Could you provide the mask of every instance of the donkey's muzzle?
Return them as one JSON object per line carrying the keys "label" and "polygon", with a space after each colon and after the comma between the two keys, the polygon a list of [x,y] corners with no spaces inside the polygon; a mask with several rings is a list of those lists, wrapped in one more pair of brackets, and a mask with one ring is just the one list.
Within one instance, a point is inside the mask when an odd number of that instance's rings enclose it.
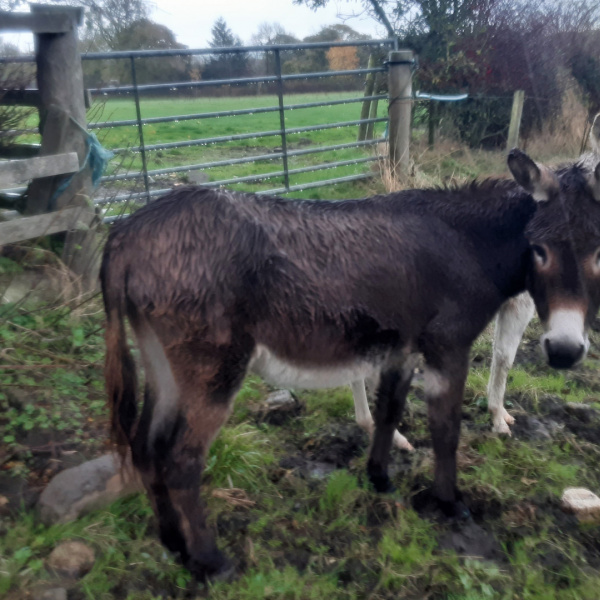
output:
{"label": "donkey's muzzle", "polygon": [[586,344],[564,340],[553,340],[547,337],[543,342],[543,347],[549,366],[559,369],[567,369],[572,367],[578,363],[584,358],[586,351]]}

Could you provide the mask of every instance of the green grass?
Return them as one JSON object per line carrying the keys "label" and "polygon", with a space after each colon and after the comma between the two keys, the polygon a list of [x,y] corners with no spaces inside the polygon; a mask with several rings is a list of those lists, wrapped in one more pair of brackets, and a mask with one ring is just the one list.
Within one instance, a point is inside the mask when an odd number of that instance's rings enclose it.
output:
{"label": "green grass", "polygon": [[[236,399],[231,418],[211,447],[202,494],[222,550],[240,562],[237,580],[212,584],[208,591],[197,584],[158,541],[154,516],[145,494],[119,501],[68,525],[43,526],[31,508],[4,509],[2,496],[15,480],[42,487],[62,460],[75,450],[81,461],[109,450],[103,378],[103,318],[98,298],[78,308],[3,305],[0,315],[0,506],[0,596],[13,600],[29,597],[40,587],[57,585],[45,562],[50,552],[60,541],[80,539],[95,549],[97,560],[92,570],[69,589],[69,600],[241,599],[422,600],[596,600],[600,588],[598,526],[579,524],[560,510],[560,495],[566,486],[583,486],[600,493],[600,449],[592,434],[600,429],[598,414],[581,424],[575,417],[549,439],[499,438],[491,434],[486,394],[491,354],[491,327],[473,345],[463,410],[464,417],[459,458],[459,484],[473,504],[476,521],[499,544],[501,559],[461,556],[439,544],[458,528],[416,513],[411,507],[411,496],[432,481],[432,459],[425,406],[419,380],[409,395],[406,435],[418,448],[410,457],[393,451],[391,463],[397,495],[378,496],[369,489],[365,476],[367,439],[356,426],[350,388],[298,392],[305,410],[280,426],[264,424],[259,411],[270,388],[254,375],[247,378]],[[569,402],[582,402],[600,411],[599,357],[593,353],[576,372],[553,372],[532,357],[531,343],[524,345],[508,380],[507,405],[517,419],[562,420],[552,410]],[[163,101],[143,101],[143,116],[173,112],[191,112],[266,104],[263,97],[216,101],[200,100],[173,106]],[[502,156],[453,149],[444,175],[462,177],[486,164],[502,164]],[[347,450],[358,439],[363,446],[330,475],[316,475],[293,465],[321,461],[335,443]],[[329,197],[358,196],[377,191],[377,187],[341,185],[309,193]],[[132,103],[117,101],[106,104],[103,118],[131,118]],[[167,164],[204,160],[186,153],[152,158]],[[319,114],[317,118],[347,120],[351,105]],[[5,258],[0,263],[2,274],[20,273],[24,266]],[[37,266],[45,264],[49,251],[35,250],[27,260]],[[179,122],[179,131],[160,130],[163,142],[180,135],[188,125]],[[440,167],[431,160],[420,168],[428,176],[437,177]],[[241,144],[223,149],[223,155],[255,151]],[[526,333],[527,340],[537,340],[541,329],[535,323]],[[242,506],[226,493],[230,487],[241,489]],[[230,118],[242,131],[257,125]],[[46,453],[50,441],[58,447],[56,460]],[[600,336],[592,332],[592,344],[598,346]],[[354,137],[349,129],[331,132]],[[305,118],[294,110],[289,118]],[[334,143],[321,136],[317,143]]]}
{"label": "green grass", "polygon": [[[300,393],[305,412],[279,427],[257,421],[255,412],[270,389],[255,376],[248,377],[238,395],[231,418],[211,448],[203,491],[221,547],[244,565],[236,581],[211,585],[210,598],[238,600],[331,598],[345,600],[431,597],[436,600],[476,600],[526,598],[530,600],[593,600],[600,578],[590,565],[598,529],[559,518],[558,500],[565,487],[582,485],[600,490],[597,447],[565,432],[548,441],[497,438],[488,432],[489,419],[477,399],[485,395],[488,370],[484,365],[470,372],[461,453],[469,459],[460,469],[459,485],[484,508],[479,522],[496,540],[504,555],[502,562],[461,557],[451,550],[440,550],[438,543],[452,528],[414,513],[409,502],[416,481],[425,482],[432,476],[428,451],[422,448],[410,457],[411,469],[395,476],[399,495],[382,497],[372,494],[364,479],[365,452],[328,476],[314,477],[278,466],[283,458],[327,448],[330,430],[354,428],[352,396],[348,388]],[[50,432],[90,457],[105,451],[107,417],[103,402],[101,318],[96,304],[81,315],[62,309],[15,312],[0,325],[0,336],[12,350],[4,360],[36,369],[0,369],[2,380],[0,430],[1,447],[10,460],[3,463],[1,476],[40,481],[39,464],[29,435]],[[75,599],[132,600],[203,598],[208,595],[159,543],[153,514],[145,495],[137,495],[69,524],[46,527],[26,508],[0,516],[0,593],[13,600],[53,581],[44,561],[60,541],[78,539],[90,545],[98,557],[92,570],[74,585],[70,593]],[[553,373],[533,363],[515,367],[509,380],[508,397],[528,399],[543,419],[547,398],[586,399],[597,391],[583,383],[596,367],[594,359],[578,374]],[[428,441],[424,404],[418,394],[411,394],[411,440]],[[474,346],[473,359],[489,365],[489,332]],[[247,503],[241,507],[226,497],[228,487],[240,488]],[[403,458],[394,452],[392,464],[403,465]],[[39,365],[51,365],[47,372]]]}
{"label": "green grass", "polygon": [[[150,145],[277,130],[281,128],[279,111],[273,112],[143,125],[144,145]],[[185,166],[281,152],[282,140],[280,135],[152,151],[146,153],[147,169],[152,170]],[[185,98],[163,99],[141,97],[141,118],[197,114],[244,109],[278,107],[277,96],[243,96],[235,98]],[[360,118],[361,102],[348,104],[291,110],[285,112],[285,129],[356,120]],[[356,141],[358,126],[352,126],[287,135],[287,147],[289,151],[311,147],[341,144]],[[136,119],[136,111],[133,98],[111,99],[98,96],[87,114],[90,122],[109,122]],[[253,175],[261,175],[284,170],[282,158],[262,160],[258,162],[208,168],[205,172],[210,181],[226,180]],[[293,169],[372,156],[375,148],[370,146],[365,148],[345,149],[288,158],[288,168]],[[368,172],[373,166],[372,162],[326,169],[313,172],[290,175],[290,186]],[[136,147],[140,145],[138,126],[104,128],[95,131],[101,143],[108,149]],[[142,157],[140,153],[125,152],[114,158],[109,164],[106,174],[111,175],[142,171]],[[361,91],[331,93],[286,95],[285,102],[289,105],[361,97]],[[284,187],[283,175],[256,182],[232,183],[227,187],[244,191],[257,191]],[[151,189],[167,189],[178,183],[187,182],[187,171],[175,174],[155,176]],[[106,184],[104,191],[114,195],[141,189],[142,180]],[[328,189],[327,197],[348,197],[353,184],[340,184]],[[293,194],[297,197],[318,198],[320,189]],[[376,123],[374,130],[375,137],[382,137],[385,123]],[[386,102],[380,102],[379,116],[385,116]],[[26,136],[23,141],[38,141],[36,136]],[[29,127],[36,125],[36,117],[30,117]]]}

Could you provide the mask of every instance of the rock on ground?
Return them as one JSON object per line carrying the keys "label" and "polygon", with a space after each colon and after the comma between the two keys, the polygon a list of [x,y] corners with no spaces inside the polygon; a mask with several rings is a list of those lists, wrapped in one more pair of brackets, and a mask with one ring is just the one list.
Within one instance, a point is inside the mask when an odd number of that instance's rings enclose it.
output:
{"label": "rock on ground", "polygon": [[302,405],[289,390],[277,390],[268,395],[265,400],[263,405],[258,410],[256,414],[259,421],[263,421],[272,425],[282,425],[289,419],[301,413],[303,409]]}
{"label": "rock on ground", "polygon": [[591,491],[584,488],[568,488],[563,491],[562,502],[563,509],[576,515],[579,520],[583,522],[591,522],[600,521],[600,498]]}
{"label": "rock on ground", "polygon": [[95,555],[94,550],[82,542],[75,541],[63,542],[52,551],[47,560],[47,567],[64,576],[75,578],[80,578],[91,570],[95,561]]}
{"label": "rock on ground", "polygon": [[101,508],[126,495],[140,491],[143,487],[136,473],[130,465],[126,464],[125,468],[121,470],[120,458],[112,453],[74,467],[66,469],[55,476],[42,493],[38,502],[41,518],[44,523],[48,524],[69,522],[88,512]]}
{"label": "rock on ground", "polygon": [[59,588],[53,588],[44,590],[40,590],[34,593],[33,600],[67,600],[67,590],[61,587]]}

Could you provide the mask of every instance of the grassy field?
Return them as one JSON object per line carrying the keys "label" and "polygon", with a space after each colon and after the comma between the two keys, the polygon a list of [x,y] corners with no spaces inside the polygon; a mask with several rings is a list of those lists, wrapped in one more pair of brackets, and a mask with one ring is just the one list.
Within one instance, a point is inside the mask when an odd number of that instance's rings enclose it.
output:
{"label": "grassy field", "polygon": [[[148,145],[258,132],[280,130],[280,118],[278,112],[245,115],[144,125],[144,141]],[[148,152],[148,168],[152,170],[269,154],[281,151],[281,136],[273,136]],[[141,99],[141,113],[143,118],[181,115],[278,106],[275,95],[233,98],[161,99]],[[360,119],[361,103],[348,104],[286,111],[286,129]],[[354,126],[289,135],[287,141],[289,150],[353,142],[357,139],[358,127]],[[206,169],[205,173],[211,181],[283,171],[282,159],[278,159]],[[289,169],[293,169],[337,161],[344,161],[373,155],[374,147],[359,149],[346,149],[289,158]],[[90,121],[114,121],[135,118],[135,106],[132,99],[114,99],[103,102],[101,97],[90,111]],[[297,185],[317,180],[363,173],[372,168],[368,163],[338,167],[290,176],[290,185]],[[118,127],[100,130],[97,134],[106,148],[127,148],[139,145],[138,127]],[[124,153],[112,162],[108,174],[139,171],[141,167],[140,153]],[[286,104],[292,104],[327,101],[360,96],[359,92],[332,94],[307,94],[286,96]],[[283,177],[279,176],[256,182],[229,186],[236,190],[255,191],[283,187]],[[187,180],[187,172],[154,177],[153,189],[163,189]],[[375,137],[381,137],[385,124],[378,123],[375,127]],[[126,190],[131,188],[131,184],[120,184],[117,189]],[[384,116],[385,104],[379,107],[379,114]],[[306,197],[317,197],[313,191]],[[340,193],[347,193],[348,187]]]}

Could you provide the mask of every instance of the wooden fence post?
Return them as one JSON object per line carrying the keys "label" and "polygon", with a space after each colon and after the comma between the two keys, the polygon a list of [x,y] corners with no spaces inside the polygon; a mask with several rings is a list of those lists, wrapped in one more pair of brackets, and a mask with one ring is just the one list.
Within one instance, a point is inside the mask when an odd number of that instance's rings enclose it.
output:
{"label": "wooden fence post", "polygon": [[[42,16],[61,14],[73,24],[68,31],[57,33],[36,33],[35,42],[38,86],[40,98],[40,125],[42,136],[42,155],[71,152],[78,153],[80,168],[84,163],[88,151],[85,132],[86,124],[86,110],[82,68],[78,45],[77,28],[83,21],[83,8],[31,4],[31,13]],[[72,206],[81,206],[92,214],[94,210],[91,204],[92,187],[90,170],[86,168],[73,176],[67,188],[60,194],[56,192],[65,179],[61,176],[34,181],[29,190],[26,214],[37,214]],[[62,260],[80,277],[84,290],[96,285],[99,254],[95,228],[88,231],[74,231],[67,234]]]}
{"label": "wooden fence post", "polygon": [[[372,96],[375,83],[375,73],[368,73],[366,77],[366,81],[364,95],[366,97]],[[364,100],[361,108],[360,119],[363,120],[369,118],[370,108],[370,100]],[[359,126],[357,141],[362,141],[366,139],[367,131],[367,124],[362,122]],[[368,62],[368,68],[370,69],[375,68],[375,58],[373,54],[370,54]]]}
{"label": "wooden fence post", "polygon": [[409,164],[409,150],[412,102],[412,74],[414,62],[414,54],[411,50],[391,51],[388,58],[389,69],[388,73],[389,83],[389,156],[391,169],[394,174],[398,174],[398,170],[407,172]]}
{"label": "wooden fence post", "polygon": [[517,147],[519,142],[519,134],[523,109],[524,99],[524,90],[518,90],[514,92],[508,136],[507,141],[507,150]]}

